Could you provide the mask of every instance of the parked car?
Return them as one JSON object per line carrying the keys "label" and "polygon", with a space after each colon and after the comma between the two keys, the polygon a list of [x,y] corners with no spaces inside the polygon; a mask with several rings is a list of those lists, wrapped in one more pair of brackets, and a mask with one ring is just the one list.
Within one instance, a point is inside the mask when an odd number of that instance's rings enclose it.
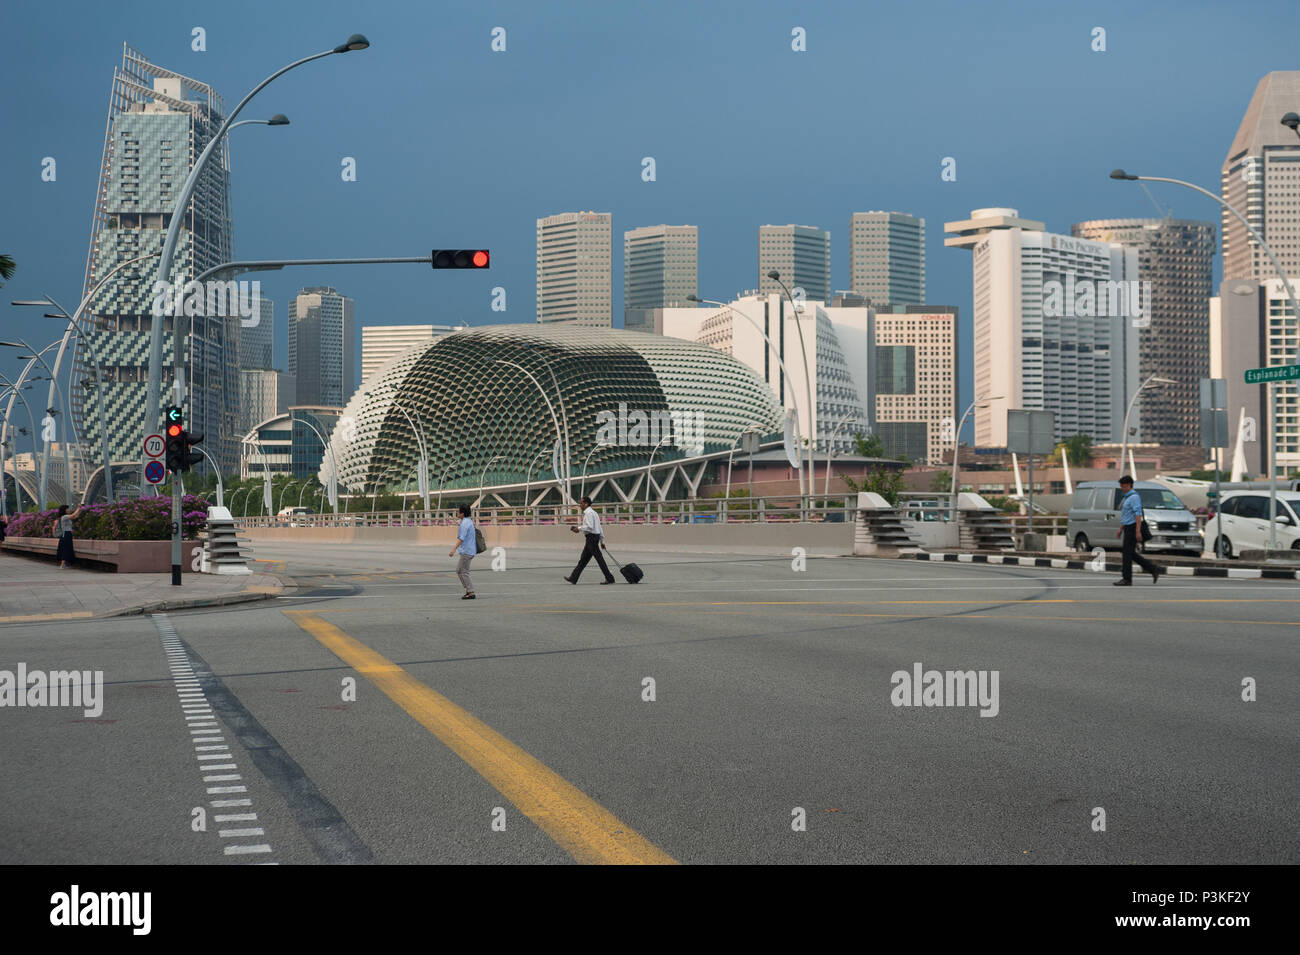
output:
{"label": "parked car", "polygon": [[285,507],[277,515],[277,519],[283,521],[287,520],[291,527],[298,526],[294,518],[315,514],[312,509],[305,507]]}
{"label": "parked car", "polygon": [[[1116,535],[1120,527],[1121,502],[1123,494],[1117,481],[1080,482],[1076,487],[1069,512],[1066,536],[1080,552],[1089,552],[1095,547],[1106,549],[1120,549],[1122,542]],[[1143,513],[1153,536],[1144,546],[1145,551],[1187,551],[1198,555],[1204,550],[1204,538],[1197,528],[1196,518],[1173,492],[1163,485],[1152,482],[1140,481],[1134,485],[1142,503]]]}
{"label": "parked car", "polygon": [[[1213,542],[1220,533],[1220,518],[1224,557],[1232,558],[1245,549],[1267,549],[1269,542],[1270,495],[1266,492],[1251,490],[1224,493],[1219,513],[1206,522],[1206,537]],[[1300,550],[1300,493],[1279,491],[1276,496],[1277,503],[1275,539],[1277,548]],[[1217,551],[1217,542],[1209,549]]]}

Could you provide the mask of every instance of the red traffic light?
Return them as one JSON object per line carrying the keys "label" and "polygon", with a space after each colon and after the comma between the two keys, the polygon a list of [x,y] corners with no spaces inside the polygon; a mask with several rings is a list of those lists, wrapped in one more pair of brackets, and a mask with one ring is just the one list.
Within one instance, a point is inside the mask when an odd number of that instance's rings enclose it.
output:
{"label": "red traffic light", "polygon": [[432,250],[430,259],[432,268],[440,269],[490,268],[490,251],[484,250],[461,249],[463,250]]}
{"label": "red traffic light", "polygon": [[183,431],[182,425],[178,423],[173,423],[168,425],[167,432],[168,437],[175,438],[179,437]]}

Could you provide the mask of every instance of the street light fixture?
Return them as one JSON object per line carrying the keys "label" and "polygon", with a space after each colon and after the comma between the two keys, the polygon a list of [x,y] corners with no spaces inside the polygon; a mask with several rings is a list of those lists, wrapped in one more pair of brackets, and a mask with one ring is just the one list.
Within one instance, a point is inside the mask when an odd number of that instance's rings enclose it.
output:
{"label": "street light fixture", "polygon": [[649,522],[650,514],[652,479],[652,467],[654,455],[657,450],[667,442],[673,440],[673,435],[669,434],[661,437],[659,441],[650,452],[647,468],[646,482],[647,486],[647,500],[646,515],[647,523]]}
{"label": "street light fixture", "polygon": [[813,479],[813,451],[815,446],[816,426],[816,408],[813,402],[811,386],[811,373],[803,335],[799,309],[795,304],[789,290],[780,277],[778,270],[770,270],[767,274],[768,278],[778,282],[791,305],[804,363],[806,396],[809,415],[808,454],[809,479],[810,483],[809,491],[812,492],[811,483]]}
{"label": "street light fixture", "polygon": [[484,493],[485,479],[486,473],[493,463],[502,459],[505,455],[496,455],[488,461],[483,470],[481,477],[479,494],[475,504],[481,507]]}
{"label": "street light fixture", "polygon": [[[1165,182],[1180,185],[1200,193],[1215,201],[1236,216],[1270,260],[1281,281],[1284,290],[1290,299],[1293,317],[1300,320],[1300,306],[1290,279],[1266,242],[1239,211],[1225,200],[1203,188],[1192,183],[1172,178],[1139,176],[1127,173],[1122,169],[1115,169],[1110,174],[1111,178],[1119,180]],[[1272,426],[1276,419],[1274,382],[1265,385],[1267,391],[1270,416],[1270,431],[1268,445],[1268,471],[1270,490],[1269,549],[1276,549],[1276,520],[1278,513],[1276,495],[1276,428]],[[1300,115],[1288,113],[1281,120],[1283,124],[1294,129],[1300,126]],[[1294,116],[1295,124],[1290,121]]]}
{"label": "street light fixture", "polygon": [[[1129,417],[1141,392],[1151,384],[1176,384],[1174,380],[1158,376],[1152,375],[1136,390],[1127,407],[1123,424],[1121,453],[1119,467],[1121,474],[1125,473],[1127,448],[1129,435]],[[1134,480],[1137,481],[1137,475],[1133,474]]]}
{"label": "street light fixture", "polygon": [[986,407],[992,401],[1002,400],[1003,396],[991,396],[987,397],[977,397],[965,411],[961,417],[954,434],[954,444],[951,489],[950,520],[955,513],[957,503],[959,460],[960,434],[967,416],[977,407]]}

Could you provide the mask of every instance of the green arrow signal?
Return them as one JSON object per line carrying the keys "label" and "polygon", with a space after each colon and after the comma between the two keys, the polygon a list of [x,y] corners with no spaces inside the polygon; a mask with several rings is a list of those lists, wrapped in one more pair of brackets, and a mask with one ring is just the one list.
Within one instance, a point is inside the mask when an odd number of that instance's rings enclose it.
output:
{"label": "green arrow signal", "polygon": [[166,411],[166,419],[169,423],[176,422],[180,422],[182,419],[182,409],[176,406],[169,406]]}

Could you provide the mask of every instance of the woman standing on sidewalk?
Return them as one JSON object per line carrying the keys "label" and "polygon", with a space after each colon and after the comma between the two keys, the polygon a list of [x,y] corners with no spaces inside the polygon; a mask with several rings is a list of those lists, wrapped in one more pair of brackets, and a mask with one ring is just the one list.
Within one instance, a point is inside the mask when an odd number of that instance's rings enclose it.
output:
{"label": "woman standing on sidewalk", "polygon": [[66,504],[58,507],[57,528],[59,539],[56,556],[60,563],[60,569],[65,569],[75,558],[73,542],[73,519],[81,510],[80,504],[70,515]]}

